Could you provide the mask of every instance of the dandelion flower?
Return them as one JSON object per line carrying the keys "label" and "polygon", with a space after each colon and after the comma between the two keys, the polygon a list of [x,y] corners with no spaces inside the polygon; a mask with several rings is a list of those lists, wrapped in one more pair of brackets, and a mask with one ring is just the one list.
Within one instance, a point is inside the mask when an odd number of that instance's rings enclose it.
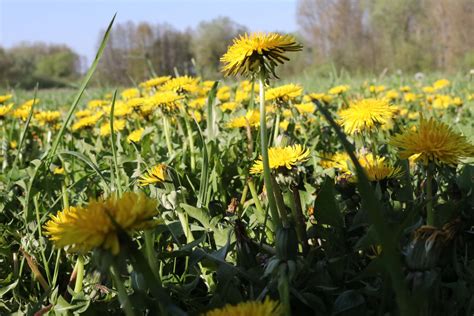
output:
{"label": "dandelion flower", "polygon": [[239,103],[235,102],[226,102],[220,105],[220,109],[224,112],[229,111],[234,111],[239,105]]}
{"label": "dandelion flower", "polygon": [[59,111],[43,111],[36,113],[34,117],[42,126],[45,125],[51,125],[56,123],[59,119],[61,115]]}
{"label": "dandelion flower", "polygon": [[125,89],[121,94],[122,99],[127,100],[128,100],[139,97],[140,96],[140,92],[138,89],[134,88],[128,88],[130,89]]}
{"label": "dandelion flower", "polygon": [[435,90],[439,90],[444,88],[450,85],[450,81],[446,79],[442,79],[438,80],[433,83],[433,87]]}
{"label": "dandelion flower", "polygon": [[196,78],[188,76],[181,76],[169,80],[164,84],[160,87],[160,90],[165,91],[170,91],[175,92],[179,94],[183,94],[195,92],[198,90],[198,86],[199,78]]}
{"label": "dandelion flower", "polygon": [[10,94],[6,95],[0,95],[0,104],[2,104],[6,102],[7,101],[12,98],[12,95]]}
{"label": "dandelion flower", "polygon": [[[310,152],[301,145],[297,144],[292,146],[282,147],[273,147],[269,148],[268,152],[269,156],[269,161],[270,169],[276,170],[280,168],[285,168],[289,170],[291,169],[299,163],[304,162],[308,160]],[[263,163],[261,155],[258,160],[254,162],[253,166],[251,168],[250,172],[253,174],[259,174],[263,172]]]}
{"label": "dandelion flower", "polygon": [[212,310],[206,313],[205,316],[278,316],[282,315],[278,302],[267,299],[264,302],[254,301],[243,302],[236,305],[226,305],[222,308]]}
{"label": "dandelion flower", "polygon": [[282,86],[273,88],[266,91],[265,98],[266,101],[275,101],[279,103],[286,102],[287,102],[296,98],[302,95],[303,89],[300,85],[291,84],[287,84]]}
{"label": "dandelion flower", "polygon": [[154,88],[163,84],[171,79],[171,76],[163,76],[161,77],[156,77],[146,81],[139,84],[140,87],[147,88],[147,89]]}
{"label": "dandelion flower", "polygon": [[140,186],[144,186],[163,182],[166,180],[166,165],[164,164],[158,164],[153,167],[145,174],[140,177],[138,181]]}
{"label": "dandelion flower", "polygon": [[130,233],[135,231],[150,228],[158,222],[153,217],[157,215],[156,206],[156,201],[148,198],[142,193],[127,192],[120,197],[115,196],[105,199],[91,200],[86,207],[70,207],[51,216],[50,220],[43,226],[45,233],[57,248],[69,247],[69,251],[84,253],[97,248],[102,248],[108,250],[115,255],[119,254],[120,248],[118,235],[121,230]]}
{"label": "dandelion flower", "polygon": [[419,125],[414,129],[406,129],[403,133],[395,135],[390,141],[391,145],[399,148],[399,156],[403,159],[407,159],[415,155],[416,161],[420,161],[426,166],[430,162],[434,162],[439,165],[444,164],[454,166],[458,164],[462,158],[474,156],[474,146],[468,142],[466,137],[453,131],[447,124],[438,121],[431,118],[428,121],[421,116]]}
{"label": "dandelion flower", "polygon": [[127,142],[130,143],[137,143],[141,140],[144,130],[143,128],[140,128],[130,133],[127,138]]}
{"label": "dandelion flower", "polygon": [[260,126],[260,114],[258,110],[250,110],[243,116],[237,117],[233,119],[229,122],[227,123],[227,127],[232,128],[240,128],[249,126],[252,127],[256,127]]}
{"label": "dandelion flower", "polygon": [[304,104],[299,104],[295,105],[295,107],[300,114],[310,114],[315,112],[316,111],[316,107],[314,103],[302,103]]}
{"label": "dandelion flower", "polygon": [[238,38],[234,39],[233,44],[229,47],[227,52],[220,58],[223,65],[222,69],[226,76],[242,74],[243,75],[253,75],[258,72],[262,72],[268,74],[272,74],[276,77],[275,72],[275,68],[278,63],[282,64],[289,60],[285,55],[286,52],[300,51],[302,46],[298,44],[293,36],[289,35],[283,35],[276,33],[253,33],[249,35],[246,34]]}
{"label": "dandelion flower", "polygon": [[388,123],[393,116],[397,108],[392,107],[386,100],[371,99],[363,99],[354,103],[350,104],[349,108],[339,111],[340,123],[343,127],[345,132],[349,134],[359,133],[365,130],[372,130],[378,126]]}
{"label": "dandelion flower", "polygon": [[[126,123],[126,122],[127,121],[119,119],[121,120],[114,120],[113,129],[114,127],[114,132],[119,132],[125,129]],[[100,128],[100,135],[103,136],[109,136],[111,133],[111,129],[110,122],[105,122]]]}
{"label": "dandelion flower", "polygon": [[0,106],[0,119],[1,119],[5,118],[8,113],[9,113],[13,106],[13,104],[8,104],[10,105],[6,105]]}
{"label": "dandelion flower", "polygon": [[361,157],[358,158],[359,162],[363,168],[370,182],[371,181],[380,181],[385,179],[396,178],[402,175],[402,171],[401,167],[394,167],[388,163],[385,159],[385,157],[375,156],[371,153],[368,153]]}
{"label": "dandelion flower", "polygon": [[96,125],[99,120],[104,115],[103,112],[97,112],[96,114],[88,116],[83,117],[72,125],[72,131],[75,131],[80,130],[86,128],[90,128]]}
{"label": "dandelion flower", "polygon": [[221,101],[221,102],[225,102],[230,100],[231,92],[231,90],[229,86],[224,86],[220,88],[219,88],[216,95],[217,99]]}
{"label": "dandelion flower", "polygon": [[346,92],[350,89],[350,86],[348,85],[341,85],[331,88],[328,92],[328,93],[334,95],[338,95],[342,94]]}

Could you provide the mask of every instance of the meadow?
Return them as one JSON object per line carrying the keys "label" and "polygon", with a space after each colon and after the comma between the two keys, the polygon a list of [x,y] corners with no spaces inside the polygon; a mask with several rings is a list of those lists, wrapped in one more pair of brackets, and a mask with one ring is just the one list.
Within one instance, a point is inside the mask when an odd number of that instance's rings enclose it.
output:
{"label": "meadow", "polygon": [[158,76],[150,73],[150,79],[129,87],[101,89],[87,87],[107,40],[107,32],[97,57],[79,90],[0,91],[1,156],[0,195],[0,313],[18,315],[346,315],[471,315],[474,311],[474,106],[473,78],[463,74],[453,77],[396,75],[364,79],[333,75],[328,79],[306,78],[291,80],[277,78],[279,65],[302,49],[291,36],[257,33],[237,39],[222,60],[225,81],[211,81],[195,76]]}

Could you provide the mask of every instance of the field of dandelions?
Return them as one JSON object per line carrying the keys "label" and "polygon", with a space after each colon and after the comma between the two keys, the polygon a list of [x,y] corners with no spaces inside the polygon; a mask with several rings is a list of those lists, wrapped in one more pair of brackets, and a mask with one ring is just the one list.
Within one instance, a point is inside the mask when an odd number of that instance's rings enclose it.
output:
{"label": "field of dandelions", "polygon": [[[193,76],[154,76],[134,87],[100,90],[86,88],[97,63],[96,59],[79,90],[73,93],[0,91],[1,156],[0,195],[0,314],[5,315],[310,315],[472,315],[474,311],[474,190],[473,142],[474,94],[472,77],[459,75],[455,79],[401,76],[359,82],[334,77],[320,85],[307,87],[278,78],[278,67],[304,48],[288,35],[256,33],[236,39],[221,60],[226,79],[220,83]],[[107,32],[97,58],[107,43]]]}

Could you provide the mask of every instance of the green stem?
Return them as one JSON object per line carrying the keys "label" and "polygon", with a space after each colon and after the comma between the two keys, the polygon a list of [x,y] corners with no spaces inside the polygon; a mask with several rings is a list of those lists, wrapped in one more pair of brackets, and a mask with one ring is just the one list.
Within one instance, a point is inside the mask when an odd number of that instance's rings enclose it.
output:
{"label": "green stem", "polygon": [[426,189],[426,194],[427,216],[427,225],[432,226],[437,226],[437,221],[436,214],[433,207],[433,190],[432,186],[433,174],[433,166],[430,162],[427,168]]}
{"label": "green stem", "polygon": [[265,77],[263,71],[259,78],[259,84],[260,92],[259,90],[260,104],[260,123],[261,145],[261,151],[262,157],[264,178],[264,182],[266,189],[267,193],[267,197],[274,226],[278,227],[281,225],[276,202],[273,190],[271,176],[271,172],[269,164],[268,145],[268,141],[266,123],[265,95],[264,81]]}
{"label": "green stem", "polygon": [[309,251],[308,239],[306,231],[306,224],[301,205],[301,201],[299,192],[298,188],[294,187],[290,190],[291,192],[292,210],[292,214],[295,222],[296,230],[298,238],[302,246],[303,253],[305,254]]}
{"label": "green stem", "polygon": [[144,232],[145,242],[145,247],[148,263],[151,269],[157,280],[161,283],[161,278],[158,270],[158,264],[155,256],[154,247],[154,234],[152,231],[148,230]]}
{"label": "green stem", "polygon": [[272,187],[273,185],[275,199],[276,199],[278,209],[283,227],[289,227],[288,219],[288,215],[284,201],[282,193],[278,184],[273,176],[271,174]]}
{"label": "green stem", "polygon": [[276,146],[277,142],[277,140],[279,133],[280,118],[280,114],[278,110],[276,115],[275,122],[274,130],[273,141],[273,145]]}
{"label": "green stem", "polygon": [[177,210],[178,217],[180,222],[182,226],[183,231],[185,235],[187,243],[194,241],[194,238],[191,231],[187,214],[181,210]]}
{"label": "green stem", "polygon": [[115,146],[116,146],[115,132],[114,129],[114,115],[115,105],[117,90],[115,90],[113,97],[111,106],[110,119],[111,139],[111,143],[115,173],[115,180],[117,188],[119,195],[121,195],[123,191],[121,185],[119,168],[116,150]]}
{"label": "green stem", "polygon": [[40,249],[42,259],[48,282],[48,284],[51,284],[51,278],[50,271],[48,263],[48,260],[46,259],[45,250],[45,245],[44,245],[42,233],[41,228],[41,224],[39,207],[38,200],[38,196],[37,194],[34,198],[34,204],[36,216],[38,234],[41,246]]}
{"label": "green stem", "polygon": [[165,135],[165,139],[168,151],[169,157],[173,153],[173,149],[171,141],[169,126],[169,122],[167,117],[163,114],[162,118],[164,135]]}
{"label": "green stem", "polygon": [[134,316],[135,314],[134,312],[125,287],[119,275],[119,272],[116,263],[112,261],[112,263],[110,267],[110,272],[114,280],[115,285],[117,289],[118,295],[119,300],[124,311],[126,316]]}
{"label": "green stem", "polygon": [[79,255],[77,259],[75,268],[76,272],[76,279],[74,289],[74,293],[79,293],[82,291],[84,274],[84,258],[81,256],[83,255]]}
{"label": "green stem", "polygon": [[248,180],[248,186],[257,210],[257,212],[256,216],[257,220],[260,224],[264,224],[265,220],[265,211],[262,206],[258,197],[258,195],[254,184],[252,180]]}

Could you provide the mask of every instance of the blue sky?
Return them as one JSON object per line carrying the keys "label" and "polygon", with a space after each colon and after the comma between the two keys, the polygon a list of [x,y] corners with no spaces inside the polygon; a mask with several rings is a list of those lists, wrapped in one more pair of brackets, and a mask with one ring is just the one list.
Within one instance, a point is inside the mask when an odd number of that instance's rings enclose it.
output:
{"label": "blue sky", "polygon": [[296,20],[296,0],[173,0],[41,0],[0,0],[0,46],[10,47],[23,41],[33,42],[38,41],[53,43],[64,43],[68,45],[81,55],[86,56],[90,62],[95,54],[100,29],[104,29],[115,12],[117,12],[117,22],[134,21],[134,22],[147,21],[151,23],[160,23],[167,22],[179,29],[194,27],[202,20],[208,20],[220,16],[228,16],[238,23],[245,25],[253,31],[278,31],[291,32],[297,30],[298,26]]}

